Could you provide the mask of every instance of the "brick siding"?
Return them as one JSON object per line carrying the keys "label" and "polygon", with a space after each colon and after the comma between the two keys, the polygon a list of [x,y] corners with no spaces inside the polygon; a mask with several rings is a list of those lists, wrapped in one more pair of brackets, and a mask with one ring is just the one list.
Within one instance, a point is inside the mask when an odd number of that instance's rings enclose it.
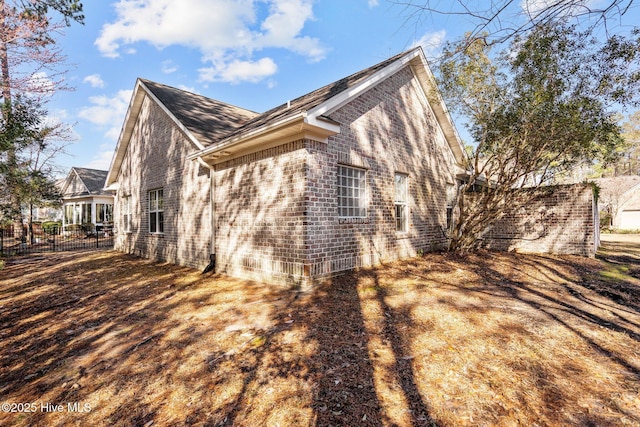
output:
{"label": "brick siding", "polygon": [[490,249],[534,253],[574,254],[593,257],[596,251],[599,222],[592,187],[587,184],[577,184],[548,187],[533,191],[526,195],[528,201],[525,206],[515,202],[516,208],[506,213],[490,230],[484,237],[486,247]]}
{"label": "brick siding", "polygon": [[[430,107],[410,69],[405,68],[331,114],[329,118],[341,124],[341,132],[326,143],[307,139],[288,143],[216,165],[215,180],[215,209],[217,270],[235,276],[293,284],[305,283],[346,270],[415,255],[419,250],[428,251],[442,247],[446,242],[444,231],[446,224],[446,186],[455,183],[452,173],[455,160]],[[367,217],[362,219],[344,220],[338,217],[337,167],[341,164],[366,169]],[[407,174],[409,185],[409,223],[407,233],[397,233],[395,227],[394,192],[394,176],[396,172]]]}
{"label": "brick siding", "polygon": [[[203,269],[208,263],[211,250],[210,174],[209,169],[196,162],[186,160],[186,156],[197,148],[179,129],[159,106],[147,97],[144,101],[137,121],[117,180],[119,184],[114,207],[114,222],[117,232],[115,244],[116,249],[141,256]],[[164,198],[164,234],[153,234],[149,232],[149,214],[148,191],[163,188]],[[131,196],[132,229],[130,233],[124,232],[123,213],[123,201],[126,196]]]}

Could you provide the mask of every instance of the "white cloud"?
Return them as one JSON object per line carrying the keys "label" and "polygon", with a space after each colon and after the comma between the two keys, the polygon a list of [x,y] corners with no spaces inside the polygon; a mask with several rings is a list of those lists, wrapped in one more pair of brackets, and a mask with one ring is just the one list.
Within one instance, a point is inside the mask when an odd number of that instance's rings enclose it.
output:
{"label": "white cloud", "polygon": [[104,88],[104,82],[99,74],[94,74],[86,76],[83,80],[83,82],[86,83],[90,84],[92,87],[97,88]]}
{"label": "white cloud", "polygon": [[[104,25],[95,44],[106,57],[117,57],[126,48],[140,42],[146,42],[160,49],[172,45],[178,45],[197,48],[201,52],[203,61],[212,66],[203,68],[202,79],[212,81],[258,81],[276,72],[277,67],[271,58],[254,59],[254,53],[262,49],[271,48],[285,49],[299,54],[314,62],[325,58],[326,50],[317,39],[301,34],[306,22],[313,19],[312,0],[180,0],[121,0],[115,5],[117,16],[115,21]],[[239,75],[231,75],[230,71],[238,71]]]}
{"label": "white cloud", "polygon": [[36,94],[42,94],[51,95],[55,93],[57,84],[44,72],[36,72],[30,76],[27,85],[29,93]]}
{"label": "white cloud", "polygon": [[98,152],[93,157],[90,162],[84,165],[84,167],[89,168],[103,170],[108,170],[112,159],[115,148],[115,144],[101,144]]}
{"label": "white cloud", "polygon": [[368,0],[368,4],[369,8],[373,8],[378,6],[379,5],[379,1],[377,0]]}
{"label": "white cloud", "polygon": [[199,69],[201,81],[223,81],[233,83],[239,83],[243,81],[257,82],[266,77],[273,75],[277,70],[277,66],[271,58],[262,58],[257,61],[246,61],[234,60],[230,62],[221,61],[211,67]]}
{"label": "white cloud", "polygon": [[199,93],[194,87],[190,86],[182,85],[178,85],[178,88],[184,91],[190,92],[192,93],[199,94]]}
{"label": "white cloud", "polygon": [[557,0],[521,0],[520,6],[523,11],[529,18],[534,19],[546,15],[545,11],[549,9],[555,12],[559,16],[569,16],[579,10],[585,9],[592,9],[600,0],[583,0],[570,4],[566,4]]}
{"label": "white cloud", "polygon": [[555,0],[521,0],[520,5],[524,12],[533,17],[546,8],[558,2]]}
{"label": "white cloud", "polygon": [[442,30],[435,32],[430,32],[426,33],[419,39],[415,41],[411,46],[414,47],[421,46],[427,58],[434,58],[438,56],[445,40],[446,34],[446,30]]}
{"label": "white cloud", "polygon": [[92,123],[107,129],[105,135],[115,142],[119,135],[122,124],[127,111],[130,99],[132,95],[133,90],[120,90],[112,98],[105,95],[90,97],[89,101],[92,105],[81,109],[79,113],[79,117]]}
{"label": "white cloud", "polygon": [[121,130],[133,91],[131,90],[121,90],[112,96],[105,95],[89,97],[90,106],[82,108],[79,113],[79,117],[105,129],[104,136],[109,142],[101,144],[99,150],[85,167],[105,170],[109,168],[114,149]]}
{"label": "white cloud", "polygon": [[166,60],[162,62],[162,72],[165,74],[170,74],[175,72],[180,68],[171,60]]}

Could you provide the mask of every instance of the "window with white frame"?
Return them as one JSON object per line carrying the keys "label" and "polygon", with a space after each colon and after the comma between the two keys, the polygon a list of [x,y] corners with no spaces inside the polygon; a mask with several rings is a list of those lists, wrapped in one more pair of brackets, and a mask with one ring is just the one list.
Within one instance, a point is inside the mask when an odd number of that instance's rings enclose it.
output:
{"label": "window with white frame", "polygon": [[96,206],[96,223],[108,223],[113,221],[113,204],[97,203]]}
{"label": "window with white frame", "polygon": [[337,176],[338,198],[338,211],[339,217],[354,218],[361,218],[366,217],[366,170],[342,165],[338,165]]}
{"label": "window with white frame", "polygon": [[123,222],[123,226],[124,232],[128,233],[132,231],[131,222],[131,196],[123,196],[122,208]]}
{"label": "window with white frame", "polygon": [[149,233],[164,233],[164,220],[163,197],[163,189],[158,189],[149,191]]}
{"label": "window with white frame", "polygon": [[92,223],[92,205],[89,203],[82,203],[81,206],[81,216],[82,224],[88,224]]}
{"label": "window with white frame", "polygon": [[406,174],[396,173],[395,176],[395,207],[396,227],[396,231],[401,232],[406,232],[408,228],[408,215],[407,200],[408,178]]}

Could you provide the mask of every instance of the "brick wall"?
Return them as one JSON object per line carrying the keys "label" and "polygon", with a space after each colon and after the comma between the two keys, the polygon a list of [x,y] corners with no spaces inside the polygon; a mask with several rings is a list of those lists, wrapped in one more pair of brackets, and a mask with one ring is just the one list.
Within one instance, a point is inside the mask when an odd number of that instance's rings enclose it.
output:
{"label": "brick wall", "polygon": [[599,228],[592,187],[587,184],[575,184],[549,187],[533,191],[526,195],[528,201],[526,205],[515,204],[517,207],[509,212],[493,226],[484,237],[485,246],[490,249],[536,253],[574,254],[585,256],[595,256]]}
{"label": "brick wall", "polygon": [[[341,132],[326,143],[312,140],[300,140],[218,164],[215,173],[215,206],[217,271],[236,276],[278,282],[303,284],[345,270],[415,255],[418,250],[432,250],[445,245],[446,205],[446,188],[455,182],[452,173],[455,160],[430,107],[410,69],[407,67],[328,116],[341,125]],[[367,217],[355,220],[345,220],[338,217],[337,168],[339,164],[366,168]],[[408,232],[396,233],[394,203],[394,176],[397,171],[408,175],[409,191],[408,199],[409,221]]]}
{"label": "brick wall", "polygon": [[[309,221],[315,225],[307,230],[309,245],[309,261],[313,275],[324,276],[340,271],[415,255],[418,250],[429,251],[445,245],[446,209],[446,188],[455,182],[452,173],[455,160],[430,107],[410,69],[405,68],[345,106],[330,114],[330,118],[341,124],[341,132],[330,139],[328,145],[319,145],[310,151],[308,188],[309,208]],[[360,167],[366,169],[367,199],[367,216],[364,220],[346,221],[338,217],[337,184],[337,164]],[[408,198],[409,224],[407,233],[396,232],[394,203],[394,176],[396,172],[407,174],[409,191]]]}
{"label": "brick wall", "polygon": [[[326,142],[302,139],[216,164],[214,173],[215,248],[210,248],[210,190],[209,171],[194,162],[184,160],[195,148],[155,104],[145,99],[122,166],[115,208],[115,218],[118,231],[116,246],[120,250],[200,268],[207,264],[209,253],[216,253],[216,270],[233,276],[291,284],[302,284],[346,270],[415,255],[419,250],[430,251],[446,244],[446,189],[455,182],[452,173],[455,160],[425,96],[410,68],[405,68],[328,115],[341,126],[341,132]],[[366,169],[367,214],[364,219],[346,220],[338,216],[337,168],[339,164]],[[408,176],[408,231],[396,232],[394,202],[394,173],[402,173]],[[149,233],[147,191],[163,187],[165,204],[165,232],[161,235]],[[132,199],[133,232],[123,233],[123,198],[130,195]]]}
{"label": "brick wall", "polygon": [[305,200],[307,141],[300,140],[244,156],[216,165],[215,176],[216,267],[217,271],[234,276],[274,282],[295,283],[305,280],[306,247],[304,237],[304,227],[308,225],[305,216]]}
{"label": "brick wall", "polygon": [[[118,232],[115,243],[116,249],[146,257],[163,260],[200,269],[207,265],[211,251],[210,180],[209,169],[194,161],[187,161],[186,156],[197,149],[157,105],[145,98],[127,150],[118,179],[119,187],[114,204],[114,223]],[[163,188],[164,198],[164,234],[153,234],[149,232],[149,214],[148,191]],[[123,202],[125,196],[131,196],[132,232],[124,233]]]}

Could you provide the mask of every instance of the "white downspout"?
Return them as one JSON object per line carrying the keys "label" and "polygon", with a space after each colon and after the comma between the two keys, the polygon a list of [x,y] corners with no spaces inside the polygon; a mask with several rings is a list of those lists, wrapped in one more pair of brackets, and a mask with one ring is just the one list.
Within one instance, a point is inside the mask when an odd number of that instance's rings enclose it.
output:
{"label": "white downspout", "polygon": [[211,228],[210,259],[210,263],[215,265],[216,257],[216,225],[215,202],[216,198],[215,197],[216,193],[215,191],[216,187],[215,182],[215,168],[211,166],[210,171],[210,202]]}

